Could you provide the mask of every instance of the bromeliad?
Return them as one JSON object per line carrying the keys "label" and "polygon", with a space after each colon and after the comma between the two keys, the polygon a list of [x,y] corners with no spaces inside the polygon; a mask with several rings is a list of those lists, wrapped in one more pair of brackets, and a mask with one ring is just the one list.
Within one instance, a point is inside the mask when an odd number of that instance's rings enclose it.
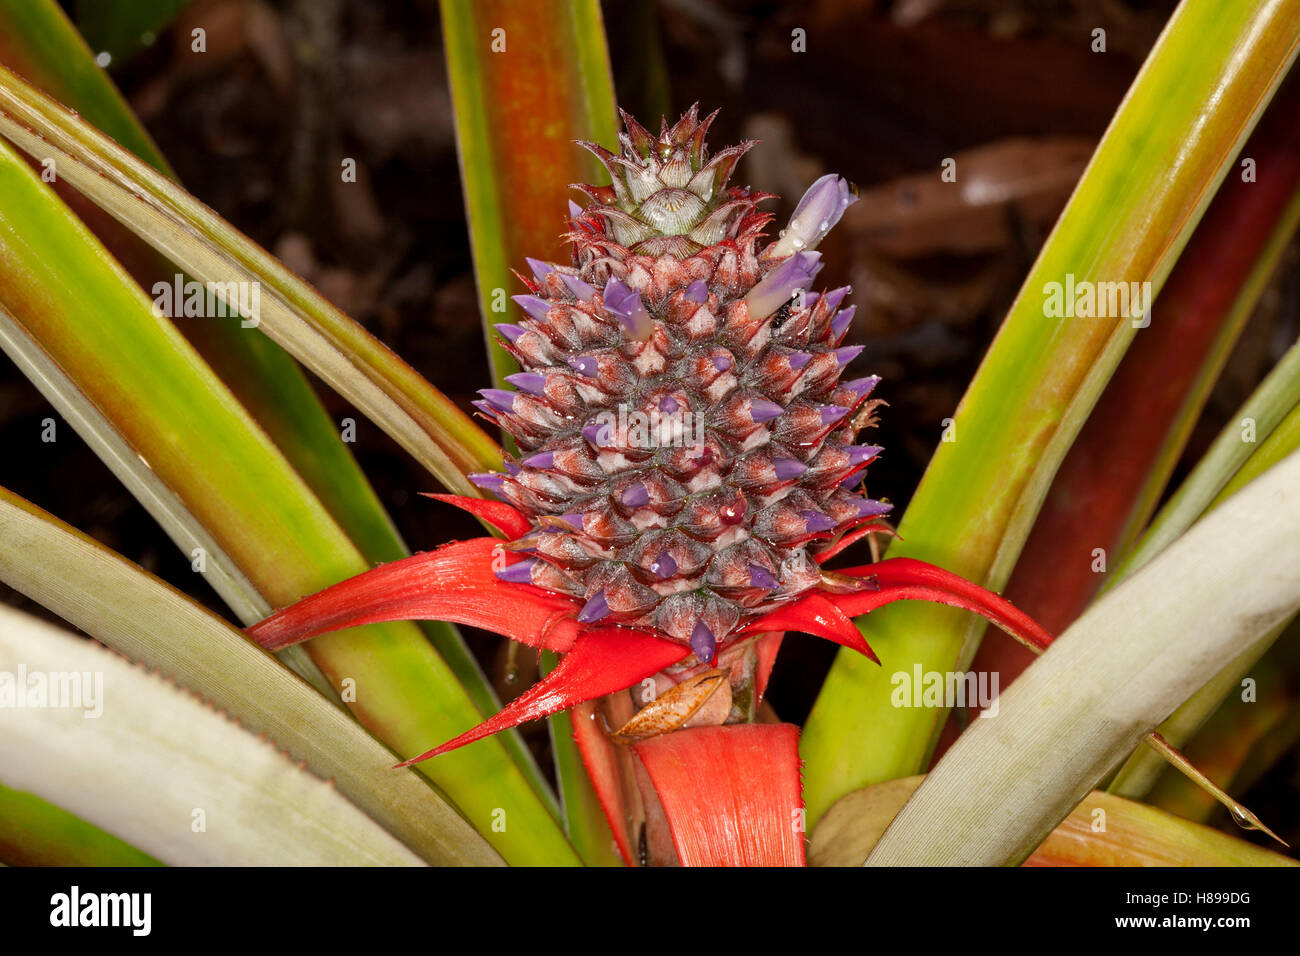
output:
{"label": "bromeliad", "polygon": [[[877,660],[851,618],[897,600],[931,600],[979,612],[1025,643],[1042,648],[1051,637],[1000,597],[930,564],[899,558],[831,572],[822,563],[870,533],[888,533],[889,504],[864,494],[864,470],[882,449],[857,442],[881,402],[870,397],[878,377],[845,377],[863,347],[843,344],[854,318],[847,287],[818,293],[810,289],[822,263],[815,248],[856,197],[844,179],[828,174],[812,185],[777,240],[763,243],[771,216],[757,209],[771,195],[726,185],[750,141],[709,156],[703,139],[711,121],[692,109],[656,137],[625,113],[620,154],[584,142],[609,171],[611,185],[579,186],[588,204],[570,204],[571,264],[530,261],[520,321],[495,327],[523,371],[507,377],[513,389],[485,389],[475,408],[514,439],[520,455],[506,455],[502,471],[470,477],[498,500],[433,495],[471,512],[503,534],[455,543],[376,568],[283,609],[249,630],[261,646],[276,650],[325,632],[381,620],[438,619],[484,628],[563,656],[554,671],[483,724],[407,762],[422,761],[510,727],[653,680],[656,699],[613,737],[637,746],[652,776],[680,773],[681,760],[657,761],[655,739],[679,729],[753,723],[781,631],[800,631],[833,641]],[[712,760],[753,742],[734,736],[708,740]],[[789,728],[790,776],[798,790],[793,728]]]}

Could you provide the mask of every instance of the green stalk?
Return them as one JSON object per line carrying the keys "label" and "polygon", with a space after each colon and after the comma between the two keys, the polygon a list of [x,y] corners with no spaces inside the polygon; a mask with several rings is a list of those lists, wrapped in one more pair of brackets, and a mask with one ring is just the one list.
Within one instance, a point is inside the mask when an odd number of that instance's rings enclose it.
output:
{"label": "green stalk", "polygon": [[[547,718],[561,800],[562,815],[566,834],[585,864],[589,866],[619,867],[624,866],[608,822],[587,772],[574,736],[572,714],[566,711]],[[542,676],[552,671],[559,657],[551,652],[543,652]]]}

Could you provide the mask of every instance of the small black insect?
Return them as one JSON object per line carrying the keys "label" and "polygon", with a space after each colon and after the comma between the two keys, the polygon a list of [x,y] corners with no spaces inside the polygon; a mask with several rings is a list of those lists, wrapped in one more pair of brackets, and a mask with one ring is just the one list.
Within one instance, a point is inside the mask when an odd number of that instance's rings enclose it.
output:
{"label": "small black insect", "polygon": [[793,300],[782,305],[774,314],[772,320],[772,329],[778,329],[790,317],[792,310]]}

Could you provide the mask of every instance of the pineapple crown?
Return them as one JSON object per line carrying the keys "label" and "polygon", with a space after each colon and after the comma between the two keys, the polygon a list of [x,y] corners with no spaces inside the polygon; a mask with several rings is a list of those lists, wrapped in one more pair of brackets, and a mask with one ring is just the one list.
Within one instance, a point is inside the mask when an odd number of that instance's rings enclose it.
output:
{"label": "pineapple crown", "polygon": [[695,106],[656,137],[624,112],[620,154],[582,142],[606,166],[611,185],[577,185],[590,203],[570,207],[572,264],[564,266],[529,259],[528,293],[514,297],[526,318],[495,327],[523,371],[507,377],[514,389],[484,389],[477,410],[512,436],[523,454],[506,457],[503,471],[470,477],[527,515],[534,530],[508,545],[526,556],[499,573],[502,578],[578,598],[584,603],[577,619],[642,627],[691,646],[702,663],[756,618],[820,588],[866,587],[822,572],[816,554],[891,507],[859,493],[863,470],[881,449],[854,441],[872,420],[874,376],[842,381],[843,373],[862,347],[842,345],[855,309],[840,306],[850,290],[808,291],[822,264],[814,248],[855,199],[843,178],[828,174],[811,186],[778,239],[758,248],[772,217],[756,207],[771,195],[727,185],[737,162],[755,143],[741,142],[710,157],[704,139],[715,112],[701,121]]}
{"label": "pineapple crown", "polygon": [[757,202],[769,194],[751,194],[746,190],[726,191],[726,185],[740,158],[756,143],[748,140],[710,157],[704,138],[717,112],[700,121],[694,105],[672,128],[663,120],[660,136],[654,137],[629,114],[622,112],[625,131],[620,134],[621,154],[615,154],[595,143],[579,142],[602,162],[611,179],[611,186],[573,185],[593,200],[592,212],[602,217],[612,238],[634,254],[655,256],[672,255],[682,260],[732,235],[738,219],[752,213]]}

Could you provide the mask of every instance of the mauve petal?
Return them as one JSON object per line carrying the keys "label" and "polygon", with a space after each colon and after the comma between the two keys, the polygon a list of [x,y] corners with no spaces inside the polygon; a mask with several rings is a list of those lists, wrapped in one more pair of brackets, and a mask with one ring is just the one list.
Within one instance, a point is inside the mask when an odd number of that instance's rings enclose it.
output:
{"label": "mauve petal", "polygon": [[577,620],[581,623],[593,623],[609,615],[610,610],[603,591],[599,591],[589,599],[577,615]]}
{"label": "mauve petal", "polygon": [[534,295],[514,295],[511,299],[533,318],[539,320],[545,319],[551,307],[550,303]]}
{"label": "mauve petal", "polygon": [[691,647],[700,663],[707,664],[711,662],[716,655],[716,639],[710,628],[701,620],[697,622],[690,637]]}
{"label": "mauve petal", "polygon": [[761,319],[771,315],[792,299],[796,292],[808,288],[821,268],[820,254],[815,252],[797,252],[774,267],[746,295],[745,302],[751,318]]}
{"label": "mauve petal", "polygon": [[835,174],[827,174],[814,182],[805,193],[796,207],[788,225],[770,251],[770,255],[781,256],[815,248],[840,219],[847,207],[858,200],[847,180]]}

